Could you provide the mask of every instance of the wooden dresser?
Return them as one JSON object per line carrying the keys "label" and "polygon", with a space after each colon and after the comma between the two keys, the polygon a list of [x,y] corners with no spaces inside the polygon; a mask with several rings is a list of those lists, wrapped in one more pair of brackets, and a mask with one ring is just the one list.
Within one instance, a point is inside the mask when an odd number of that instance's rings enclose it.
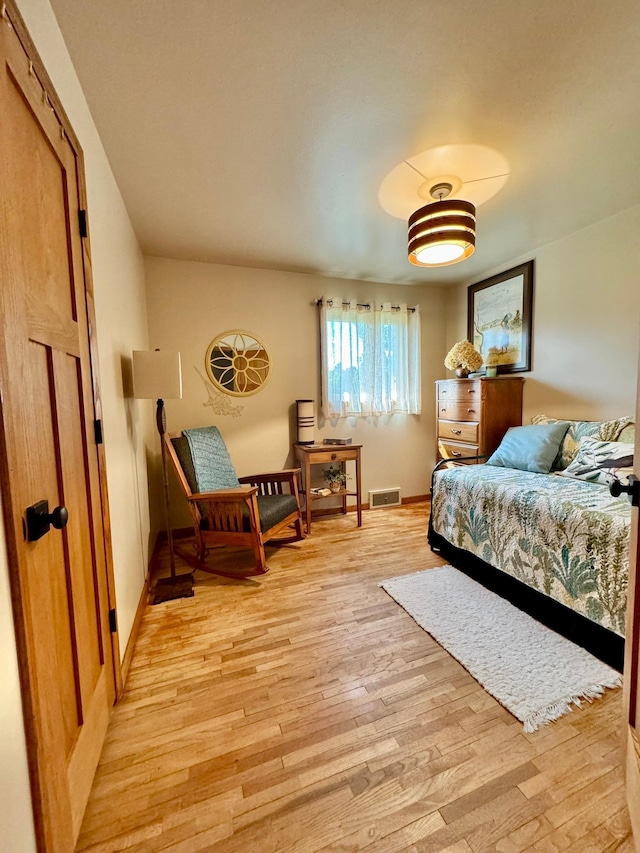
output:
{"label": "wooden dresser", "polygon": [[485,378],[440,380],[436,382],[437,410],[437,460],[492,453],[499,444],[508,427],[522,424],[523,379],[519,377],[504,376],[493,378]]}

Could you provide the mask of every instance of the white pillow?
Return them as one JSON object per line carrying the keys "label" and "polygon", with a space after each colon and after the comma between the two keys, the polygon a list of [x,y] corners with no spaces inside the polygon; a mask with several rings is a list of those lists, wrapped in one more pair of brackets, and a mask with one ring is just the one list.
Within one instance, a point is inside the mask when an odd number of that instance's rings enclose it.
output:
{"label": "white pillow", "polygon": [[608,485],[615,479],[622,479],[631,473],[633,464],[634,445],[621,442],[609,442],[586,436],[581,439],[576,457],[567,468],[559,473],[564,476],[580,479],[590,482]]}

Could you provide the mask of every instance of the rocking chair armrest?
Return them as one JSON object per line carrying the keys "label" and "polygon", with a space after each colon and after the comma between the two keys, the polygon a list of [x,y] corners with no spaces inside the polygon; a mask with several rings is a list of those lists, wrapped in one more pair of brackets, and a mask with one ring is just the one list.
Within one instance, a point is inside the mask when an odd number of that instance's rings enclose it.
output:
{"label": "rocking chair armrest", "polygon": [[202,493],[195,493],[187,496],[187,500],[191,502],[219,502],[223,501],[227,502],[235,498],[241,500],[257,493],[257,487],[245,486],[223,489]]}
{"label": "rocking chair armrest", "polygon": [[293,478],[297,476],[300,472],[301,468],[295,468],[293,469],[286,469],[278,471],[242,477],[238,478],[240,483],[259,483],[282,482],[292,482]]}

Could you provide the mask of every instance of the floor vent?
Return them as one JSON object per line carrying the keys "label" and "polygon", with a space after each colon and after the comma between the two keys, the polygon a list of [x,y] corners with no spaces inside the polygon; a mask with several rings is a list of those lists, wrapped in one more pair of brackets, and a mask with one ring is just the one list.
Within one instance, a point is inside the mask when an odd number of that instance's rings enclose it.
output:
{"label": "floor vent", "polygon": [[401,505],[401,491],[399,487],[391,489],[371,490],[369,492],[369,508],[372,509]]}

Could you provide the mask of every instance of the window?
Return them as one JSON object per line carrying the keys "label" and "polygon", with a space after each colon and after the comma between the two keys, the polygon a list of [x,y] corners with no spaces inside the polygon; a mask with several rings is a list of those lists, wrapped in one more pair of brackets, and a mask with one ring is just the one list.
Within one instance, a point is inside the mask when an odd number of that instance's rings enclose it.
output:
{"label": "window", "polygon": [[408,309],[406,305],[392,307],[390,303],[384,303],[381,309],[323,298],[320,315],[322,355],[322,410],[326,418],[354,416],[376,416],[395,413],[419,414],[421,410],[420,353],[420,308]]}

